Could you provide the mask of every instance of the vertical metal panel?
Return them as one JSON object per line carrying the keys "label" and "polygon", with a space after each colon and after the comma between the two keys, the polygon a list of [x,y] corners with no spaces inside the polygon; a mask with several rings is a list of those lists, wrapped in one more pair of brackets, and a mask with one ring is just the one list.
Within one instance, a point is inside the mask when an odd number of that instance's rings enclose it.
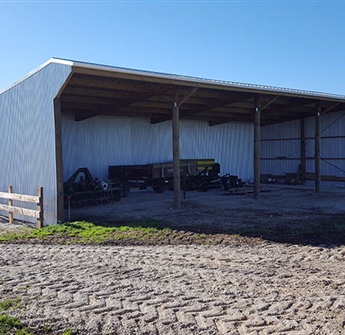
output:
{"label": "vertical metal panel", "polygon": [[296,172],[299,164],[300,152],[300,120],[296,120],[294,121],[281,123],[262,127],[261,132],[262,136],[261,149],[262,154],[261,167],[261,173],[264,174],[283,175],[290,172]]}
{"label": "vertical metal panel", "polygon": [[167,122],[156,125],[151,125],[148,119],[126,118],[96,117],[79,122],[75,122],[73,116],[62,114],[62,131],[64,174],[64,179],[67,180],[76,169],[80,167],[88,167],[93,175],[101,179],[107,179],[107,169],[109,165],[145,164],[149,162],[172,161],[171,124]]}
{"label": "vertical metal panel", "polygon": [[262,133],[261,138],[262,140],[271,139],[292,138],[299,138],[300,136],[300,121],[298,120],[294,120],[294,121],[279,123],[268,126],[263,126],[261,129]]}
{"label": "vertical metal panel", "polygon": [[[345,136],[345,111],[340,111],[342,112],[331,113],[321,116],[321,155],[322,159],[321,164],[321,174],[325,175],[341,177],[345,177],[345,138],[341,138]],[[315,131],[315,118],[307,118],[307,137],[313,137],[313,131]],[[314,138],[312,138],[307,140],[307,156],[313,156],[314,154],[313,150],[314,146]],[[314,172],[313,161],[309,160],[307,164],[307,171]],[[323,185],[334,185],[334,182],[321,181]],[[336,183],[340,186],[345,186],[345,183]]]}
{"label": "vertical metal panel", "polygon": [[[64,179],[67,180],[77,168],[85,166],[89,168],[94,176],[103,179],[107,179],[107,170],[109,165],[141,164],[172,161],[172,145],[171,122],[164,122],[159,124],[151,125],[149,119],[142,118],[96,117],[79,122],[75,122],[73,116],[63,115],[62,128],[64,172]],[[197,121],[180,121],[180,155],[181,159],[213,158],[221,164],[221,172],[235,174],[244,179],[253,179],[253,125],[232,123],[210,127],[207,122]]]}
{"label": "vertical metal panel", "polygon": [[[294,158],[297,160],[261,160],[262,174],[273,174],[282,175],[288,172],[296,172],[299,162],[300,153],[299,144],[300,139],[299,128],[299,120],[288,122],[262,127],[262,138],[266,140],[262,142],[262,157],[271,158],[286,156],[290,158]],[[322,175],[345,177],[345,111],[322,115],[321,120],[321,171]],[[306,169],[309,174],[315,172],[314,158],[315,152],[315,117],[305,118],[306,153],[307,159]],[[344,182],[337,183],[322,181],[322,185],[332,185],[345,186]],[[284,141],[275,141],[280,138]]]}
{"label": "vertical metal panel", "polygon": [[[52,63],[32,75],[0,95],[0,132],[1,136],[0,157],[0,190],[5,191],[9,185],[13,185],[13,192],[36,195],[38,186],[42,186],[44,190],[44,212],[45,224],[51,224],[56,223],[56,171],[55,138],[54,111],[53,100],[71,71],[71,66]],[[24,218],[17,215],[18,220]],[[25,217],[28,222],[30,218]]]}
{"label": "vertical metal panel", "polygon": [[221,170],[221,174],[229,173],[233,175],[237,175],[244,180],[253,180],[253,154],[254,132],[252,124],[234,123],[230,123],[209,127],[207,122],[199,121],[185,121],[181,123],[180,139],[181,143],[180,153],[181,151],[181,158],[188,158],[192,159],[203,158],[213,158],[220,164]]}

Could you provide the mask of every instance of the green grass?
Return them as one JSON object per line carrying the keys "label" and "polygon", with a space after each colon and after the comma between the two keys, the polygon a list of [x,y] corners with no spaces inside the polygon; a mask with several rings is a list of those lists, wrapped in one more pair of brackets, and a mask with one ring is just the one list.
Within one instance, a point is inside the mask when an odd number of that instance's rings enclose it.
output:
{"label": "green grass", "polygon": [[[6,314],[0,314],[0,335],[47,335],[52,334],[52,327],[49,327],[45,326],[41,328],[32,330],[32,331],[22,325],[21,320],[15,317],[9,316]],[[67,329],[60,334],[62,335],[72,335],[73,333],[71,329]]]}
{"label": "green grass", "polygon": [[89,222],[80,221],[55,225],[47,226],[41,229],[28,232],[10,233],[2,235],[0,242],[9,242],[35,240],[40,240],[42,241],[54,238],[67,240],[71,243],[100,244],[107,242],[123,240],[134,240],[143,241],[166,238],[171,233],[172,229],[168,228],[161,228],[161,223],[153,221],[142,220],[131,225],[107,226],[96,225]]}
{"label": "green grass", "polygon": [[19,298],[15,298],[17,299],[8,299],[1,301],[0,302],[0,312],[9,310],[13,309],[17,309],[22,307],[21,299]]}
{"label": "green grass", "polygon": [[18,318],[7,315],[5,311],[15,310],[22,307],[21,298],[17,298],[15,299],[8,299],[0,301],[0,335],[6,335],[10,334],[19,335],[33,335],[25,329],[21,324],[20,320]]}
{"label": "green grass", "polygon": [[231,227],[224,229],[200,223],[198,225],[191,223],[178,224],[184,231],[167,227],[164,222],[151,219],[146,219],[113,225],[107,224],[95,224],[83,221],[79,221],[48,226],[38,230],[27,230],[20,232],[13,232],[1,233],[0,243],[21,243],[30,242],[64,244],[99,244],[128,245],[139,244],[146,245],[169,244],[197,244],[212,245],[218,243],[217,235],[224,234],[220,239],[228,238],[232,240],[244,237],[251,237],[289,243],[312,243],[345,244],[345,216],[324,218],[316,221],[309,221],[308,219],[291,221],[287,218],[274,216],[274,217],[265,218],[232,228]]}
{"label": "green grass", "polygon": [[179,230],[175,230],[165,226],[164,222],[159,221],[152,219],[143,219],[133,222],[129,222],[125,224],[111,225],[99,225],[83,221],[79,221],[61,224],[47,226],[41,229],[14,233],[3,234],[0,239],[0,243],[18,242],[23,243],[32,241],[63,244],[113,244],[117,245],[130,244],[142,244],[146,245],[165,244],[173,243],[176,244],[194,243],[199,244],[210,244],[208,240],[211,235],[203,233],[190,233]]}
{"label": "green grass", "polygon": [[[0,301],[0,335],[42,335],[46,334],[47,335],[52,334],[53,330],[52,326],[47,324],[42,327],[35,329],[31,331],[21,323],[20,319],[9,315],[4,312],[13,311],[17,309],[22,307],[21,298],[17,298],[15,299],[8,299]],[[67,329],[60,335],[72,335],[72,329]]]}
{"label": "green grass", "polygon": [[20,327],[20,320],[16,318],[8,316],[9,315],[4,314],[0,314],[0,335],[18,334],[17,333],[18,327]]}

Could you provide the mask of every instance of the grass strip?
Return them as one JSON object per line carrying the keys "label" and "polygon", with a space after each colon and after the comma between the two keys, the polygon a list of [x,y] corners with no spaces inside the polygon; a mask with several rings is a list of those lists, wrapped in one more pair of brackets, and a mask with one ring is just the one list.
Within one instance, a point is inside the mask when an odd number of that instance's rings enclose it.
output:
{"label": "grass strip", "polygon": [[[102,225],[97,225],[89,222],[79,221],[61,224],[47,226],[41,229],[21,232],[11,232],[4,234],[0,237],[0,242],[15,242],[50,241],[55,243],[76,244],[104,244],[108,243],[121,244],[121,241],[132,241],[133,243],[150,244],[155,244],[161,241],[172,241],[176,242],[183,234],[168,227],[165,227],[161,222],[153,220],[142,220],[132,223],[112,226]],[[202,241],[206,238],[206,234],[193,234],[193,240],[198,241]]]}

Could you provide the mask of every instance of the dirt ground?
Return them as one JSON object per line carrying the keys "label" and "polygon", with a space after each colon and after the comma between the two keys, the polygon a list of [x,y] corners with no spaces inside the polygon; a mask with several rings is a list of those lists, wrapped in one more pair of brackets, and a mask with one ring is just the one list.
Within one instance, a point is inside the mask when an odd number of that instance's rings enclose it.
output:
{"label": "dirt ground", "polygon": [[[271,192],[262,192],[260,200],[253,200],[252,194],[232,195],[220,190],[205,192],[188,192],[179,211],[172,208],[173,193],[156,194],[149,190],[133,192],[120,202],[71,212],[71,220],[84,219],[107,225],[131,222],[138,219],[155,218],[160,225],[183,231],[186,235],[201,231],[219,238],[219,245],[200,245],[95,246],[0,244],[0,300],[21,297],[24,307],[12,312],[31,327],[50,325],[58,332],[69,327],[79,334],[164,334],[299,335],[345,335],[345,250],[343,221],[336,221],[345,216],[345,189],[325,190],[319,195],[306,188],[285,188],[281,184],[264,187]],[[243,239],[229,236],[240,233]],[[238,243],[224,243],[227,239]],[[1,229],[9,226],[3,223]]]}
{"label": "dirt ground", "polygon": [[333,225],[329,222],[345,216],[345,188],[323,188],[322,193],[316,194],[310,186],[263,185],[260,199],[253,199],[252,188],[246,187],[233,194],[220,189],[210,190],[206,192],[191,191],[187,193],[185,199],[182,195],[180,210],[173,209],[173,191],[167,191],[161,194],[155,193],[151,190],[132,190],[128,197],[123,199],[118,203],[80,209],[73,209],[70,214],[71,220],[87,220],[101,224],[118,224],[129,223],[135,220],[152,218],[162,222],[162,226],[184,231],[189,234],[196,233],[214,234],[226,241],[229,234],[238,234],[243,237],[258,238],[279,242],[310,244],[317,245],[321,244],[334,245],[345,244],[345,227]]}

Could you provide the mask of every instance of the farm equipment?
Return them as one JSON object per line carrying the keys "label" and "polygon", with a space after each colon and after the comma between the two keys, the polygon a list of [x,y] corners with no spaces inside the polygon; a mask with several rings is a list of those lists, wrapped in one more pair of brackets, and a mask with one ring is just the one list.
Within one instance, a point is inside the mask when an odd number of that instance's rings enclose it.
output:
{"label": "farm equipment", "polygon": [[221,186],[221,179],[219,175],[220,170],[220,166],[218,163],[214,163],[210,166],[206,166],[202,169],[203,170],[199,169],[197,174],[195,175],[189,176],[187,179],[187,184],[190,190],[191,189],[206,191],[210,189],[220,188]]}
{"label": "farm equipment", "polygon": [[[109,166],[108,171],[108,177],[110,180],[114,179],[118,179],[122,182],[126,182],[132,187],[137,187],[140,189],[144,189],[151,187],[156,193],[160,193],[167,189],[173,189],[173,162],[168,162],[166,163],[158,163],[142,165],[129,165]],[[186,190],[206,190],[212,188],[221,187],[221,180],[219,176],[220,169],[220,165],[212,159],[200,159],[198,160],[180,160],[180,167],[181,189]]]}
{"label": "farm equipment", "polygon": [[107,203],[120,200],[122,195],[124,197],[123,187],[118,180],[114,180],[110,183],[101,181],[97,178],[93,178],[90,172],[87,168],[79,168],[64,184],[64,202],[66,209],[69,204],[72,208],[89,206],[94,205]]}
{"label": "farm equipment", "polygon": [[224,190],[229,191],[230,191],[233,189],[237,189],[243,187],[244,183],[244,182],[235,175],[226,174],[221,177],[221,180]]}

